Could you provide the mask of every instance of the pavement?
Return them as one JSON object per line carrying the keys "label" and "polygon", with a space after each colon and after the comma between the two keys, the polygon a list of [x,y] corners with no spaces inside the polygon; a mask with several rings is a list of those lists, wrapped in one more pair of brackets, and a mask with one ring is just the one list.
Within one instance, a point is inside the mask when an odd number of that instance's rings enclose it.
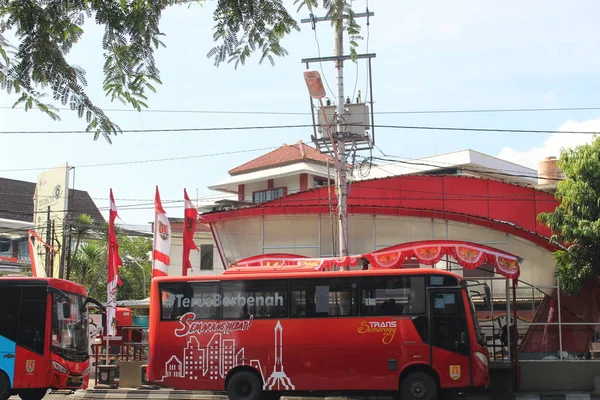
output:
{"label": "pavement", "polygon": [[[72,395],[71,400],[75,400],[75,398],[88,399],[170,399],[192,400],[227,399],[226,395],[219,393],[200,391],[187,391],[167,389],[159,389],[153,390],[133,389],[92,389],[84,391],[78,391]],[[600,394],[580,393],[547,393],[545,394],[533,393],[500,394],[496,393],[463,393],[451,394],[447,393],[443,396],[439,396],[440,400],[558,400],[600,400]],[[327,397],[326,400],[391,400],[391,397],[378,397],[371,396],[367,397]],[[291,400],[313,400],[318,399],[313,397],[282,397],[282,399]],[[59,400],[59,398],[54,399],[49,396],[47,400]]]}
{"label": "pavement", "polygon": [[[73,393],[63,392],[50,393],[46,395],[45,400],[94,400],[107,399],[140,400],[144,399],[165,400],[227,400],[226,394],[204,391],[188,391],[168,389],[127,388],[109,389],[95,389],[92,381],[89,390],[78,390]],[[588,393],[523,393],[509,394],[487,393],[447,393],[443,396],[440,396],[440,400],[562,400],[600,400],[600,394]],[[367,397],[327,397],[326,400],[391,400],[391,397],[378,397],[371,396]],[[281,397],[286,400],[313,400],[318,399],[313,397],[299,397]],[[11,396],[10,400],[21,399],[17,396]]]}

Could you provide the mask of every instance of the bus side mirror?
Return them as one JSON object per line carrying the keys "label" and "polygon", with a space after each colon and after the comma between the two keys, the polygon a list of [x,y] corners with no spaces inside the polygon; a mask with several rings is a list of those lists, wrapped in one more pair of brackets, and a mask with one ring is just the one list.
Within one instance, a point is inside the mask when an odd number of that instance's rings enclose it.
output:
{"label": "bus side mirror", "polygon": [[71,316],[71,308],[69,303],[62,303],[62,310],[63,318],[65,319],[69,319]]}

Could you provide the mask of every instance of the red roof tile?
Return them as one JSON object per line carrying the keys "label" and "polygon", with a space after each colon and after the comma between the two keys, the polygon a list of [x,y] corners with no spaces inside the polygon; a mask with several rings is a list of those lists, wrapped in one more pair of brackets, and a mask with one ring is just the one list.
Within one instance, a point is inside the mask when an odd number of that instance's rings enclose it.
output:
{"label": "red roof tile", "polygon": [[296,144],[292,145],[285,144],[281,147],[228,171],[229,175],[236,175],[249,172],[271,168],[279,166],[308,161],[324,164],[328,161],[332,163],[334,162],[333,158],[306,144],[299,140]]}

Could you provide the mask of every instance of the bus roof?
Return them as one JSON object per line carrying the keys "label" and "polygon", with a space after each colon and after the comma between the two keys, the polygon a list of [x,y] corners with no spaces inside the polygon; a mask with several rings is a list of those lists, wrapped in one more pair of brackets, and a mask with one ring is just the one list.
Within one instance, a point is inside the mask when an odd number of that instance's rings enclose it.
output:
{"label": "bus roof", "polygon": [[448,271],[432,268],[419,268],[385,269],[354,270],[346,271],[308,271],[305,269],[298,271],[289,270],[285,273],[275,272],[266,268],[252,268],[252,273],[249,268],[242,272],[238,273],[215,275],[179,276],[173,276],[157,277],[152,280],[159,282],[214,281],[239,280],[270,279],[291,279],[314,278],[347,277],[370,276],[409,275],[438,275],[451,276],[456,278],[460,281],[464,278],[459,275]]}
{"label": "bus roof", "polygon": [[64,291],[73,293],[84,296],[88,295],[86,288],[82,285],[76,282],[62,279],[45,277],[10,276],[12,277],[0,277],[0,286],[8,286],[17,284],[23,286],[51,286]]}

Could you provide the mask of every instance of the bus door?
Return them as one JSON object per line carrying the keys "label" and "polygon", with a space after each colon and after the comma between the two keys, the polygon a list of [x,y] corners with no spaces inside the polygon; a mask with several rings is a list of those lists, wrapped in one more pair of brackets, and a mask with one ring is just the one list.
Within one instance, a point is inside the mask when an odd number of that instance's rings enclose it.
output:
{"label": "bus door", "polygon": [[431,363],[440,376],[440,383],[442,387],[464,387],[471,385],[471,364],[468,326],[465,316],[465,307],[463,303],[462,292],[460,288],[440,288],[428,288],[430,342],[431,350]]}

